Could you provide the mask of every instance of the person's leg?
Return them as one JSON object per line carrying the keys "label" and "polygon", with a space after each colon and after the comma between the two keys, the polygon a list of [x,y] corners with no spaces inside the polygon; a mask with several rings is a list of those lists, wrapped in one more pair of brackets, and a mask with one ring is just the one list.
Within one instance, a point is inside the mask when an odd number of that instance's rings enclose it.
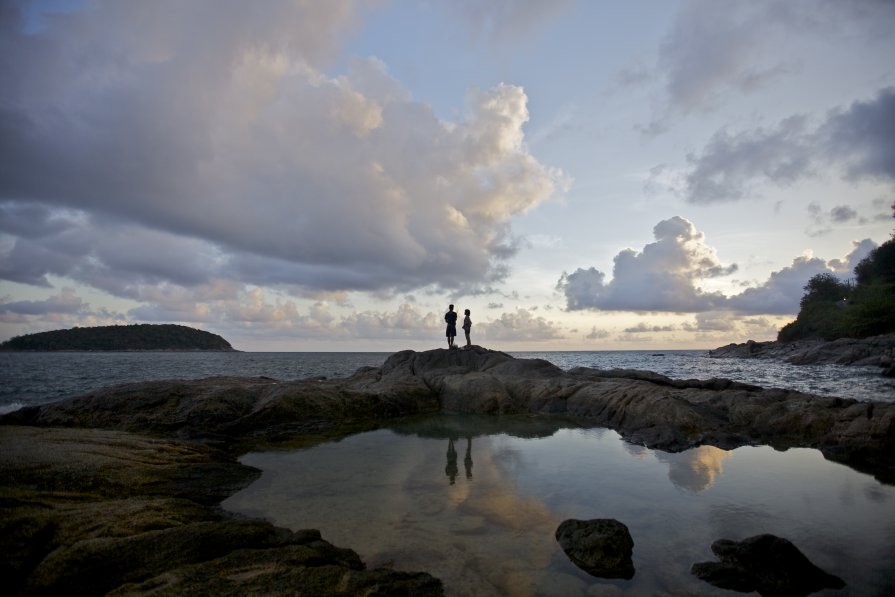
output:
{"label": "person's leg", "polygon": [[471,346],[470,333],[469,329],[465,330],[466,345],[467,347]]}

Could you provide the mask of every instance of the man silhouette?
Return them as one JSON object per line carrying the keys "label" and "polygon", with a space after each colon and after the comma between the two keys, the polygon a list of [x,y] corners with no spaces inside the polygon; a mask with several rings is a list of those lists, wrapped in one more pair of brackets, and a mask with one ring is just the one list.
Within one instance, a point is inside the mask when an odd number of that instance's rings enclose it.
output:
{"label": "man silhouette", "polygon": [[454,310],[454,305],[450,304],[448,312],[445,314],[444,318],[447,323],[446,331],[446,335],[449,349],[454,348],[454,339],[456,335],[456,325],[458,314]]}

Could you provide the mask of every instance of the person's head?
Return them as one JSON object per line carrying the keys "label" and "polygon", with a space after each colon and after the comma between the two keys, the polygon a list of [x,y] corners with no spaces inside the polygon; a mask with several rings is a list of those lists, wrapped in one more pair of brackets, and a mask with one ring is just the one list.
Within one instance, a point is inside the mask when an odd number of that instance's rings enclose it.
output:
{"label": "person's head", "polygon": [[454,306],[455,305],[451,304],[449,306],[449,311],[453,311],[454,310]]}
{"label": "person's head", "polygon": [[465,309],[464,314],[468,316],[470,315],[470,311],[469,309]]}

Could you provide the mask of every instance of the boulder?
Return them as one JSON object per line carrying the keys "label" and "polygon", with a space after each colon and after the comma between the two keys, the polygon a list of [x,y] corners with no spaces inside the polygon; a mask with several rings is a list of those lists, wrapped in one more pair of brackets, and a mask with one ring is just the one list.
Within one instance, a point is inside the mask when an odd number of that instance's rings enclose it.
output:
{"label": "boulder", "polygon": [[824,589],[842,589],[846,584],[839,578],[825,572],[815,565],[788,540],[769,534],[761,534],[739,542],[723,539],[714,542],[710,548],[720,561],[697,563],[692,566],[691,573],[717,587],[742,592],[756,591],[763,596],[802,596]]}
{"label": "boulder", "polygon": [[584,520],[568,519],[561,523],[555,533],[556,538],[565,553],[574,564],[594,577],[629,579],[633,577],[635,572],[632,559],[632,554],[634,543],[626,525],[614,519],[598,519]]}

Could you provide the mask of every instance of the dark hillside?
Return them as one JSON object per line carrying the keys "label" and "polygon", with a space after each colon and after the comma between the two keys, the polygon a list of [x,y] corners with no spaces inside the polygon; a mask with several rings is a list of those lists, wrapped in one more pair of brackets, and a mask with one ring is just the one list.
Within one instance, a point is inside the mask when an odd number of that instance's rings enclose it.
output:
{"label": "dark hillside", "polygon": [[864,338],[885,334],[895,333],[895,237],[879,246],[854,268],[855,281],[842,282],[831,273],[823,273],[812,277],[804,288],[806,292],[801,300],[799,313],[796,320],[784,326],[778,334],[778,341],[787,342],[808,339],[834,340],[840,338]]}
{"label": "dark hillside", "polygon": [[232,347],[222,336],[180,325],[166,324],[162,325],[144,324],[133,325],[89,327],[43,332],[14,337],[0,345],[0,350],[11,351],[133,351],[190,350],[213,351],[234,351]]}

